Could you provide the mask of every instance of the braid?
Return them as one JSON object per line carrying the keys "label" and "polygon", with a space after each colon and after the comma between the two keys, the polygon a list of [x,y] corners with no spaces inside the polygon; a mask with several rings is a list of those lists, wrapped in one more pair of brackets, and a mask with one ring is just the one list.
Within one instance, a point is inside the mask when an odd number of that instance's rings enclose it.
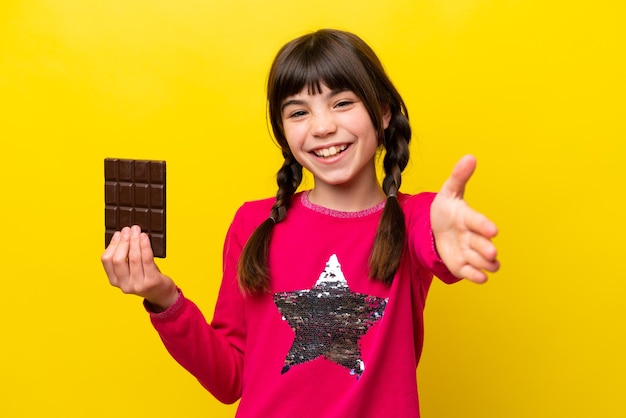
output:
{"label": "braid", "polygon": [[402,173],[409,161],[409,144],[411,133],[408,117],[398,111],[386,130],[383,144],[386,151],[383,161],[385,176],[382,183],[383,190],[388,197],[378,228],[369,262],[370,266],[370,276],[379,280],[386,284],[390,284],[399,265],[404,244],[405,234],[404,216],[397,197],[402,181]]}
{"label": "braid", "polygon": [[283,150],[284,162],[277,174],[277,179],[278,189],[276,197],[276,201],[272,207],[271,216],[276,222],[282,221],[286,215],[286,211],[291,203],[290,199],[297,189],[302,180],[302,167],[295,159],[291,153]]}
{"label": "braid", "polygon": [[302,167],[288,151],[283,151],[284,162],[277,174],[278,189],[275,202],[268,218],[260,224],[250,237],[243,250],[238,263],[238,269],[239,285],[244,292],[252,294],[266,293],[269,289],[269,271],[268,267],[269,247],[273,228],[275,224],[284,220],[293,195],[302,181]]}

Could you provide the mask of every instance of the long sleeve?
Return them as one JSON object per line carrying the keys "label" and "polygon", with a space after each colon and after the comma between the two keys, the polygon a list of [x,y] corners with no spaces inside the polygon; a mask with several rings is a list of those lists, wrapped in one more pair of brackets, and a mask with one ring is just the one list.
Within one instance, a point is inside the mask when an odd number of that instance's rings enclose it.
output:
{"label": "long sleeve", "polygon": [[244,214],[239,210],[228,231],[224,245],[223,258],[223,278],[212,322],[209,324],[197,306],[181,294],[176,303],[166,311],[158,314],[151,313],[151,322],[159,334],[165,346],[174,359],[199,380],[201,384],[219,400],[224,403],[233,403],[241,397],[246,336],[244,304],[244,297],[239,289],[237,281],[237,263],[244,244],[257,223],[255,215]]}
{"label": "long sleeve", "polygon": [[200,383],[220,401],[226,403],[232,403],[239,399],[241,392],[241,379],[243,364],[243,354],[240,349],[229,341],[224,332],[209,325],[196,305],[181,293],[176,303],[166,311],[158,314],[151,313],[151,321],[168,351],[176,361],[198,379]]}

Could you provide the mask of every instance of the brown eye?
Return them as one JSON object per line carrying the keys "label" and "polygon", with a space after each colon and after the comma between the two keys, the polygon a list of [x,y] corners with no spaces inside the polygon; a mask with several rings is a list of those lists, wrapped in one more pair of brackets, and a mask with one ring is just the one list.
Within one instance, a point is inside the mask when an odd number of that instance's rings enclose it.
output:
{"label": "brown eye", "polygon": [[298,110],[298,111],[293,112],[288,115],[288,118],[297,118],[303,116],[307,114],[308,113],[302,110]]}
{"label": "brown eye", "polygon": [[345,100],[344,100],[337,103],[336,106],[337,107],[339,108],[348,106],[354,103],[353,101]]}

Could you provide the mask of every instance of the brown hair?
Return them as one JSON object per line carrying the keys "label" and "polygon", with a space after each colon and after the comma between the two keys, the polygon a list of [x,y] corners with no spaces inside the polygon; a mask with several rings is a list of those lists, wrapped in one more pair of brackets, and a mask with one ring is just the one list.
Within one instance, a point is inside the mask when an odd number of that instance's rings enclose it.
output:
{"label": "brown hair", "polygon": [[[361,39],[352,33],[329,29],[323,29],[295,39],[283,46],[277,55],[270,69],[267,91],[269,117],[274,135],[282,151],[284,162],[277,174],[278,193],[269,217],[253,233],[243,250],[238,267],[239,284],[243,290],[253,294],[267,292],[269,288],[269,273],[267,264],[270,240],[274,225],[285,218],[292,197],[302,180],[302,167],[295,159],[290,150],[283,131],[281,105],[285,99],[302,91],[306,87],[311,94],[321,93],[322,83],[330,89],[347,89],[353,91],[363,102],[378,133],[379,145],[384,148],[383,166],[385,174],[382,184],[383,191],[388,196],[378,228],[370,259],[370,276],[389,285],[399,264],[404,243],[405,232],[404,217],[397,196],[401,183],[401,175],[409,160],[409,144],[411,133],[406,106],[385,72],[381,62],[371,48]],[[387,110],[392,114],[388,127],[384,129],[384,114]]]}

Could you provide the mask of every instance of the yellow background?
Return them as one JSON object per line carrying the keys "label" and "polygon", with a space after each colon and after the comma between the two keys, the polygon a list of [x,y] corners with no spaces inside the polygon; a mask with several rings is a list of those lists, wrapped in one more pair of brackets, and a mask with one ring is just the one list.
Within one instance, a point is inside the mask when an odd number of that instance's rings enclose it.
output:
{"label": "yellow background", "polygon": [[314,2],[178,0],[3,0],[0,7],[0,252],[1,268],[0,417],[187,417],[232,416],[235,407],[220,405],[166,354],[138,300],[109,286],[98,259],[103,249],[103,158],[108,157],[168,160],[168,257],[159,264],[210,317],[220,279],[222,237],[239,203],[275,194],[274,175],[281,161],[265,122],[264,84],[271,59],[282,43],[318,27],[337,27],[358,33],[377,51],[408,104],[415,133],[412,161],[405,175],[403,191],[438,190],[456,160],[466,152],[477,154],[480,166],[468,189],[468,202],[491,216],[502,230],[497,240],[503,267],[486,286],[434,284],[426,311],[426,344],[418,375],[424,417],[626,417],[624,198],[626,176],[624,22],[626,18],[624,1],[466,0],[319,0]]}

